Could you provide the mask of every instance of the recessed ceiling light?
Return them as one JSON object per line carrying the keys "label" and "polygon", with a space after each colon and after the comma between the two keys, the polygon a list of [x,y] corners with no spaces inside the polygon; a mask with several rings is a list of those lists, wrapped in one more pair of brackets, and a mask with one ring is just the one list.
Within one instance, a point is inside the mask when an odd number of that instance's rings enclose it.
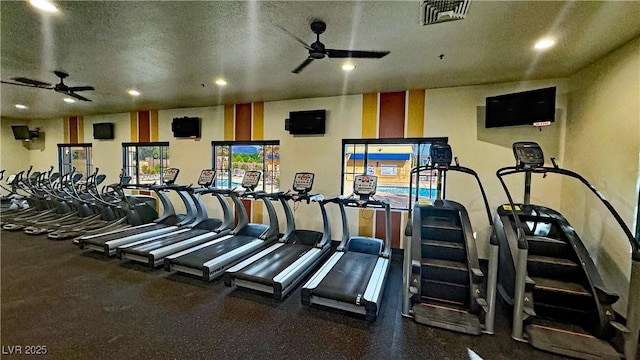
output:
{"label": "recessed ceiling light", "polygon": [[27,109],[28,107],[22,104],[16,104],[15,107],[19,109]]}
{"label": "recessed ceiling light", "polygon": [[353,63],[347,62],[342,65],[342,70],[349,72],[355,69],[355,65]]}
{"label": "recessed ceiling light", "polygon": [[51,2],[47,0],[29,0],[30,4],[35,7],[39,9],[50,13],[54,13],[58,12],[58,8]]}
{"label": "recessed ceiling light", "polygon": [[219,86],[225,86],[227,85],[227,81],[221,78],[219,78],[215,80],[215,84]]}
{"label": "recessed ceiling light", "polygon": [[134,89],[130,89],[129,91],[128,89],[128,94],[132,96],[139,96],[141,93],[138,91]]}
{"label": "recessed ceiling light", "polygon": [[67,103],[74,103],[77,101],[71,98],[64,98],[63,100]]}
{"label": "recessed ceiling light", "polygon": [[555,40],[549,38],[545,38],[540,40],[535,43],[534,48],[538,50],[544,50],[550,48],[555,45]]}

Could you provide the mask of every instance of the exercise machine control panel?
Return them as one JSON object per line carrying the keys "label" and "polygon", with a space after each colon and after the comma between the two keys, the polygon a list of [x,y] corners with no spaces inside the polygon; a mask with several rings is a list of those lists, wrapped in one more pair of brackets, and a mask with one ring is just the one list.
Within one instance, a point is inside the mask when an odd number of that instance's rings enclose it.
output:
{"label": "exercise machine control panel", "polygon": [[354,179],[353,190],[356,195],[361,195],[370,196],[375,194],[377,189],[377,176],[371,175],[356,175]]}
{"label": "exercise machine control panel", "polygon": [[292,189],[299,193],[307,193],[311,191],[313,185],[315,174],[308,172],[300,172],[295,174]]}
{"label": "exercise machine control panel", "polygon": [[256,171],[250,170],[252,171],[245,171],[245,173],[242,180],[242,187],[251,190],[255,189],[259,183],[260,179],[262,173],[260,171]]}
{"label": "exercise machine control panel", "polygon": [[513,150],[516,161],[516,168],[521,169],[532,169],[544,166],[544,157],[543,152],[541,148],[537,143],[533,142],[517,142],[513,144]]}
{"label": "exercise machine control panel", "polygon": [[448,167],[451,163],[453,159],[452,150],[449,144],[437,143],[433,143],[435,144],[431,144],[429,152],[430,152],[431,164],[435,167]]}
{"label": "exercise machine control panel", "polygon": [[180,170],[176,168],[168,168],[167,170],[166,168],[163,178],[163,182],[166,184],[174,184],[176,180]]}
{"label": "exercise machine control panel", "polygon": [[208,187],[212,185],[216,178],[216,171],[212,169],[206,169],[202,170],[197,182],[198,185],[204,187]]}

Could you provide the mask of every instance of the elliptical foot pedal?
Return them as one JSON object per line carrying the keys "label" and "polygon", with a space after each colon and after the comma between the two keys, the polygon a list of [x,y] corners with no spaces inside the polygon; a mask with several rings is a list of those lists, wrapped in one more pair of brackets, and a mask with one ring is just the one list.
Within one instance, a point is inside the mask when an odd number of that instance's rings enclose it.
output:
{"label": "elliptical foot pedal", "polygon": [[474,335],[481,335],[481,326],[479,318],[475,315],[463,310],[440,305],[420,303],[414,305],[413,310],[414,318],[416,322],[427,325],[464,333]]}
{"label": "elliptical foot pedal", "polygon": [[557,328],[533,324],[526,327],[525,331],[528,336],[528,342],[536,348],[555,353],[581,359],[598,359],[619,360],[622,356],[607,342],[591,335]]}

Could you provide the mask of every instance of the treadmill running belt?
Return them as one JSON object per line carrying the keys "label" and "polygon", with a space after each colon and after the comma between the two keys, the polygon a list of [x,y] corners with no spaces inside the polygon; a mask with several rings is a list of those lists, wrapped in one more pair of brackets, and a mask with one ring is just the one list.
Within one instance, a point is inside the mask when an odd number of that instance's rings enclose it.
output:
{"label": "treadmill running belt", "polygon": [[143,255],[148,255],[151,251],[167,246],[198,236],[202,234],[208,233],[215,234],[207,230],[192,229],[186,232],[175,235],[166,235],[162,237],[152,241],[145,243],[141,244],[137,246],[124,249],[124,252]]}
{"label": "treadmill running belt", "polygon": [[378,259],[378,255],[354,252],[346,252],[313,291],[313,295],[336,300],[347,303],[356,304],[356,300],[359,295],[363,296]]}
{"label": "treadmill running belt", "polygon": [[112,234],[107,234],[94,238],[84,240],[84,242],[97,245],[104,245],[108,241],[119,239],[130,236],[136,235],[154,230],[160,229],[165,227],[168,225],[160,224],[156,224],[153,226],[146,226],[143,228],[131,228],[124,231],[119,232]]}
{"label": "treadmill running belt", "polygon": [[172,263],[197,269],[201,269],[206,262],[244,245],[257,240],[255,237],[247,236],[237,235],[230,238],[189,253],[172,260]]}
{"label": "treadmill running belt", "polygon": [[295,244],[286,244],[275,250],[239,271],[233,275],[236,278],[250,281],[267,285],[273,285],[273,278],[294,262],[312,248],[311,246]]}

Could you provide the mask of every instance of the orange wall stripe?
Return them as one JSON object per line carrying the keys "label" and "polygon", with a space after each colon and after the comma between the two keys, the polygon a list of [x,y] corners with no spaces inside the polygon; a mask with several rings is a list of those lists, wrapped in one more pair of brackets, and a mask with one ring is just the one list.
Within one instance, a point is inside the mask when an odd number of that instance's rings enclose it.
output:
{"label": "orange wall stripe", "polygon": [[156,142],[159,141],[159,130],[158,125],[159,127],[158,118],[158,112],[157,110],[154,110],[150,111],[150,138],[152,142]]}
{"label": "orange wall stripe", "polygon": [[246,140],[251,140],[251,118],[252,114],[251,103],[245,104],[236,104],[235,119],[235,140],[245,141]]}
{"label": "orange wall stripe", "polygon": [[134,112],[130,112],[130,137],[131,137],[130,141],[133,142],[137,142],[138,140],[138,119],[137,112],[133,111]]}
{"label": "orange wall stripe", "polygon": [[150,116],[149,111],[138,111],[138,142],[150,142]]}
{"label": "orange wall stripe", "polygon": [[78,143],[84,143],[84,120],[83,116],[78,116],[77,119],[78,119],[77,123],[78,127]]}
{"label": "orange wall stripe", "polygon": [[249,222],[253,222],[252,217],[252,200],[242,199],[242,203],[246,210],[249,221]]}
{"label": "orange wall stripe", "polygon": [[69,135],[69,139],[71,144],[77,144],[78,142],[78,121],[77,117],[70,117],[69,120],[69,128],[70,132]]}
{"label": "orange wall stripe", "polygon": [[362,128],[361,132],[362,138],[377,138],[377,130],[378,108],[378,93],[370,93],[368,94],[363,94],[362,115]]}
{"label": "orange wall stripe", "polygon": [[234,122],[235,116],[235,105],[224,105],[224,141],[230,141],[234,140],[235,120]]}
{"label": "orange wall stripe", "polygon": [[[401,212],[397,211],[391,211],[391,248],[400,248],[400,240],[401,218]],[[385,211],[375,211],[376,220],[375,223],[375,237],[381,239],[385,239],[386,231],[386,220]]]}
{"label": "orange wall stripe", "polygon": [[404,138],[405,106],[406,92],[402,92],[384,93],[380,93],[380,109],[379,132],[379,138]]}
{"label": "orange wall stripe", "polygon": [[63,118],[63,129],[64,139],[64,143],[69,143],[70,139],[69,132],[69,119],[70,118],[67,117]]}
{"label": "orange wall stripe", "polygon": [[359,221],[358,226],[358,235],[370,237],[373,236],[374,220],[374,210],[368,209],[358,209],[358,217]]}
{"label": "orange wall stripe", "polygon": [[253,103],[253,107],[252,126],[253,131],[252,140],[264,140],[264,102],[256,102],[258,103]]}
{"label": "orange wall stripe", "polygon": [[410,90],[408,93],[407,120],[407,126],[406,137],[422,137],[424,134],[424,118],[425,96],[425,89],[420,90]]}

